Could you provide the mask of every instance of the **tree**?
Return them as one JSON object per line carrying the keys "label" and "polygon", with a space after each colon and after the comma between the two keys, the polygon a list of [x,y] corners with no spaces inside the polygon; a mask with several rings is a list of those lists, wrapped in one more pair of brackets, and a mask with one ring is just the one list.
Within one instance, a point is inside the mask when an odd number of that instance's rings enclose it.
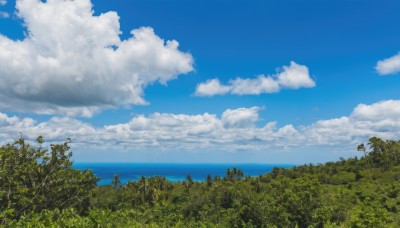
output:
{"label": "tree", "polygon": [[187,190],[188,191],[194,183],[194,182],[190,174],[189,173],[186,177],[185,181],[184,182],[185,186]]}
{"label": "tree", "polygon": [[209,173],[206,178],[206,185],[207,187],[211,187],[212,185],[212,181],[211,176]]}
{"label": "tree", "polygon": [[226,172],[226,174],[225,179],[229,181],[232,181],[242,179],[244,176],[244,172],[242,170],[238,169],[235,167],[233,167],[232,170],[228,168]]}
{"label": "tree", "polygon": [[44,141],[42,136],[37,138],[37,146],[35,147],[29,144],[21,137],[14,142],[1,147],[0,152],[0,180],[0,211],[12,211],[13,216],[17,219],[30,211],[39,212],[46,209],[54,209],[63,210],[71,207],[76,209],[81,213],[87,212],[89,208],[91,190],[95,187],[98,180],[91,171],[80,171],[75,169],[71,169],[72,163],[70,159],[72,155],[69,145],[72,141],[69,139],[61,144],[51,144],[49,150],[43,146]]}
{"label": "tree", "polygon": [[119,174],[115,174],[113,178],[111,185],[112,183],[112,185],[115,189],[119,189],[122,185],[121,180],[120,182]]}
{"label": "tree", "polygon": [[146,179],[144,176],[141,176],[140,180],[138,181],[139,187],[139,191],[144,195],[146,195],[147,194],[148,186]]}
{"label": "tree", "polygon": [[[357,151],[363,151],[364,153],[364,157],[367,167],[369,168],[368,159],[369,159],[367,155],[366,149],[364,145],[365,144],[361,144],[357,146]],[[369,169],[368,169],[368,173],[370,178],[371,183],[372,181],[372,176]]]}

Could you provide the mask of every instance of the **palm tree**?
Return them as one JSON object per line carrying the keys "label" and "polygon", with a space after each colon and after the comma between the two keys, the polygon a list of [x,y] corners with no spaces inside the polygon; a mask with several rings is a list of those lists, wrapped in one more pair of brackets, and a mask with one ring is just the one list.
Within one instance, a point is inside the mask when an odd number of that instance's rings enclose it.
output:
{"label": "palm tree", "polygon": [[192,186],[192,185],[194,182],[190,174],[189,173],[186,177],[186,180],[185,180],[189,185],[189,187]]}
{"label": "palm tree", "polygon": [[[363,145],[365,144],[361,144],[357,146],[357,150],[359,151],[363,151],[364,153],[364,158],[365,156],[367,166],[368,166],[369,166],[368,161],[366,150],[365,146]],[[372,181],[372,177],[370,172],[369,167],[368,167],[367,168],[369,175],[371,183]]]}
{"label": "palm tree", "polygon": [[228,181],[232,181],[232,173],[230,169],[228,168],[226,172],[226,177],[225,177]]}
{"label": "palm tree", "polygon": [[217,185],[219,183],[221,179],[219,175],[215,175],[214,177],[214,181]]}
{"label": "palm tree", "polygon": [[209,173],[206,178],[206,185],[207,187],[211,187],[212,185],[212,181],[211,176]]}
{"label": "palm tree", "polygon": [[145,177],[143,175],[138,182],[139,184],[139,189],[140,191],[144,196],[147,192],[147,182]]}
{"label": "palm tree", "polygon": [[121,180],[120,182],[119,174],[115,174],[111,184],[112,184],[112,185],[115,189],[119,189],[122,185]]}

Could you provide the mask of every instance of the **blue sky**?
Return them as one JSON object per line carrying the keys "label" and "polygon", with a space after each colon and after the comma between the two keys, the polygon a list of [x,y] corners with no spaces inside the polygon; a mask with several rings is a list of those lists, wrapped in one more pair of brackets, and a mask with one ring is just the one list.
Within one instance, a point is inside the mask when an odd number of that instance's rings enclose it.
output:
{"label": "blue sky", "polygon": [[[75,161],[199,162],[242,162],[287,163],[322,162],[355,155],[355,146],[373,136],[394,139],[400,139],[400,96],[399,92],[400,78],[400,35],[398,10],[400,6],[398,1],[337,0],[333,1],[182,1],[178,0],[122,1],[50,1],[21,0],[16,1],[0,1],[0,90],[0,130],[0,141],[6,142],[16,138],[21,131],[30,140],[41,134],[50,142],[58,142],[70,136],[74,142]],[[166,44],[166,40],[176,40],[180,46]],[[133,28],[137,31],[133,36],[130,32]],[[202,84],[205,91],[198,92]],[[213,79],[219,83],[211,85]]]}

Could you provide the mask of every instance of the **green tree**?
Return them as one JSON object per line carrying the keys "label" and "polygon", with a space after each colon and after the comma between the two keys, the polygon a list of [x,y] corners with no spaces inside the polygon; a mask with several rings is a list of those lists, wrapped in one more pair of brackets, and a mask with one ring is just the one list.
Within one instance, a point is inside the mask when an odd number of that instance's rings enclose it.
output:
{"label": "green tree", "polygon": [[211,187],[213,183],[212,184],[212,179],[210,174],[208,174],[206,178],[206,185],[207,187]]}
{"label": "green tree", "polygon": [[0,211],[12,211],[13,213],[1,219],[8,219],[11,215],[18,219],[23,215],[31,211],[39,212],[45,209],[55,209],[62,210],[70,207],[74,208],[80,213],[88,212],[91,190],[95,187],[98,180],[91,171],[81,171],[71,168],[72,162],[70,159],[72,155],[69,145],[72,142],[68,139],[66,142],[59,144],[50,144],[50,150],[42,146],[44,142],[43,137],[37,137],[37,147],[28,144],[22,137],[14,142],[1,147],[0,152]]}
{"label": "green tree", "polygon": [[119,177],[119,174],[115,174],[113,178],[112,183],[111,183],[114,188],[117,189],[121,188],[122,184]]}

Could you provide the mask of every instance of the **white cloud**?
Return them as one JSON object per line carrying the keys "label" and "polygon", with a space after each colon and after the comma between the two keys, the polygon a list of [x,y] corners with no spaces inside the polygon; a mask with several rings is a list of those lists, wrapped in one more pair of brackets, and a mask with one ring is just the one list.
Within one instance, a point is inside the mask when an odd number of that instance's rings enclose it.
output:
{"label": "white cloud", "polygon": [[258,112],[260,108],[258,107],[253,107],[251,108],[241,108],[233,110],[229,109],[222,113],[222,119],[221,119],[224,126],[228,128],[252,128],[259,119],[259,117]]}
{"label": "white cloud", "polygon": [[264,93],[274,93],[279,91],[280,90],[280,86],[278,82],[271,77],[267,77],[263,75],[259,75],[256,79],[248,79],[236,78],[236,79],[229,82],[231,86],[231,93],[233,94],[244,95],[256,95]]}
{"label": "white cloud", "polygon": [[275,93],[284,88],[290,89],[309,88],[315,87],[315,81],[310,77],[308,68],[306,66],[298,64],[291,60],[290,66],[283,66],[281,71],[274,75],[270,76],[260,75],[256,78],[252,79],[248,78],[243,79],[239,77],[229,81],[228,85],[222,85],[218,79],[213,79],[197,85],[195,95],[200,96],[210,96],[226,94],[228,93],[240,95],[257,95],[265,93]]}
{"label": "white cloud", "polygon": [[294,126],[289,124],[278,128],[276,122],[270,122],[260,127],[255,124],[260,120],[259,107],[233,109],[229,109],[222,113],[221,117],[207,113],[196,115],[157,113],[148,116],[140,115],[134,117],[127,123],[97,127],[73,118],[65,117],[54,117],[45,122],[39,122],[29,118],[21,118],[0,113],[0,141],[4,142],[18,137],[20,132],[29,139],[34,140],[38,135],[42,135],[50,142],[58,142],[64,140],[68,137],[72,138],[75,147],[83,149],[107,149],[115,151],[120,150],[131,151],[149,149],[172,151],[200,151],[204,150],[211,151],[234,151],[238,150],[265,151],[272,148],[276,150],[288,148],[306,148],[316,146],[353,147],[373,136],[377,136],[386,139],[400,139],[400,100],[388,100],[369,105],[363,104],[358,105],[349,115],[338,118],[318,121],[310,125],[304,126]]}
{"label": "white cloud", "polygon": [[231,87],[222,85],[218,79],[210,79],[205,82],[198,85],[197,86],[195,94],[197,96],[211,96],[225,94],[231,89],[229,88]]}
{"label": "white cloud", "polygon": [[372,131],[379,132],[384,135],[391,135],[400,133],[400,100],[386,100],[388,101],[383,101],[370,105],[361,104],[357,106],[350,117],[355,120],[357,120],[356,125],[357,128],[363,128],[368,129]]}
{"label": "white cloud", "polygon": [[349,116],[333,119],[319,121],[306,128],[305,133],[310,139],[323,144],[338,144],[348,142],[358,143],[364,141],[368,138],[374,136],[382,137],[388,139],[396,139],[400,138],[400,100],[386,100],[369,105],[363,104],[358,105]]}
{"label": "white cloud", "polygon": [[376,66],[375,68],[378,72],[378,73],[382,75],[386,75],[398,73],[400,72],[400,53],[396,55],[386,59],[378,61]]}
{"label": "white cloud", "polygon": [[0,5],[6,5],[7,4],[7,0],[0,0]]}
{"label": "white cloud", "polygon": [[278,75],[278,80],[279,84],[283,87],[294,89],[303,88],[310,88],[315,87],[315,83],[310,77],[308,68],[306,66],[297,64],[293,61],[291,61],[290,66],[283,66],[283,70]]}
{"label": "white cloud", "polygon": [[178,50],[178,42],[174,40],[166,42],[155,34],[152,28],[144,27],[132,30],[131,37],[125,40],[120,39],[120,30],[119,17],[116,12],[109,12],[94,16],[90,0],[71,1],[73,0],[60,1],[16,0],[17,15],[24,21],[28,36],[23,41],[14,41],[0,34],[0,108],[16,111],[52,114],[57,113],[89,116],[102,109],[115,107],[146,104],[143,95],[143,89],[150,84],[158,82],[163,84],[193,70],[193,60],[191,55]]}
{"label": "white cloud", "polygon": [[371,105],[361,104],[357,106],[354,110],[352,114],[353,117],[360,120],[371,120],[376,121],[393,119],[394,120],[399,120],[400,122],[400,101],[398,100],[386,100],[388,101],[383,101],[375,103]]}

